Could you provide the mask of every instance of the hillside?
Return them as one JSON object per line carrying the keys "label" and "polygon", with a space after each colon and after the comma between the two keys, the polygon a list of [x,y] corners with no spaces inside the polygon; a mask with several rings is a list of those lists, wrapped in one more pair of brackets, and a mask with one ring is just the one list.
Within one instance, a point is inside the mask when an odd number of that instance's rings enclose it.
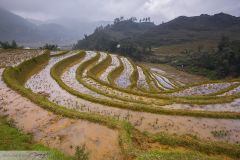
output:
{"label": "hillside", "polygon": [[[203,15],[192,17],[181,16],[171,21],[159,25],[155,25],[149,22],[139,23],[135,21],[128,20],[124,20],[109,26],[97,28],[93,34],[85,37],[85,39],[79,41],[75,46],[76,49],[92,49],[108,51],[118,53],[124,56],[127,56],[139,61],[154,63],[166,63],[185,71],[206,76],[212,79],[220,79],[228,77],[240,77],[239,69],[240,55],[239,47],[240,33],[240,18],[222,13],[211,15]],[[218,46],[224,46],[223,50]],[[225,37],[225,41],[220,41]]]}
{"label": "hillside", "polygon": [[86,34],[84,39],[79,41],[78,42],[75,47],[76,48],[85,48],[103,50],[109,50],[114,51],[116,48],[117,44],[121,42],[123,46],[126,42],[131,41],[137,37],[137,36],[142,34],[154,28],[156,24],[149,22],[137,23],[137,22],[130,20],[124,20],[119,22],[118,22],[111,25],[108,25],[104,27],[101,26],[96,28],[93,34],[89,35],[88,37]]}
{"label": "hillside", "polygon": [[143,34],[135,39],[140,40],[144,37],[145,41],[149,41],[153,46],[156,46],[172,44],[195,41],[204,40],[216,40],[218,41],[223,34],[233,40],[240,40],[240,18],[223,13],[219,13],[212,16],[208,15],[203,15],[192,17],[188,17],[182,16],[175,19],[166,23],[161,24],[153,29],[148,31],[148,32]]}
{"label": "hillside", "polygon": [[[128,20],[122,21],[116,24],[104,28],[100,30],[96,30],[93,34],[78,42],[77,48],[82,48],[99,49],[112,50],[112,42],[123,43],[127,40],[128,42],[138,46],[138,48],[157,47],[164,45],[175,44],[194,41],[205,40],[211,40],[218,41],[223,34],[229,37],[233,40],[240,40],[240,18],[222,13],[211,15],[202,15],[193,17],[189,17],[181,16],[168,22],[159,25],[155,25],[152,23],[143,23],[133,22]],[[97,40],[100,43],[96,43]]]}

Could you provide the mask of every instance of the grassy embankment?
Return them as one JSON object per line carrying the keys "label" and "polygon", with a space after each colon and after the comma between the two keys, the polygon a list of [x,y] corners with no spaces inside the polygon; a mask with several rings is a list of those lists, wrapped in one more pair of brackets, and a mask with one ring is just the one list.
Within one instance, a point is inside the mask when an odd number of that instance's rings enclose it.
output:
{"label": "grassy embankment", "polygon": [[64,55],[68,53],[70,51],[67,50],[65,51],[61,51],[60,53],[52,55],[49,56],[53,57],[56,57]]}
{"label": "grassy embankment", "polygon": [[[240,113],[226,112],[216,112],[200,111],[180,110],[182,109],[174,110],[152,107],[148,105],[140,104],[142,103],[136,104],[128,103],[128,101],[121,103],[114,101],[115,100],[110,101],[105,99],[101,99],[84,94],[77,91],[66,85],[61,79],[61,75],[66,68],[70,67],[74,64],[80,59],[76,57],[82,56],[80,55],[82,54],[76,55],[68,58],[59,62],[55,65],[53,67],[51,70],[51,75],[58,83],[61,87],[69,92],[74,95],[88,100],[94,102],[110,106],[115,107],[133,110],[136,111],[144,112],[148,112],[157,114],[178,115],[192,116],[199,117],[218,118],[222,118],[239,119],[240,117]],[[83,71],[85,67],[90,66],[96,62],[98,58],[98,54],[97,56],[81,64],[79,68],[77,70],[77,76],[76,76],[80,83],[84,84],[87,87],[93,90],[98,93],[102,94],[104,93],[100,92],[95,88],[90,86],[83,81],[81,76]],[[107,97],[110,94],[106,94]],[[115,98],[120,98],[118,97],[112,97]],[[168,102],[165,103],[168,104]]]}
{"label": "grassy embankment", "polygon": [[[152,98],[162,99],[170,101],[168,103],[174,103],[195,104],[203,105],[208,104],[213,104],[228,103],[239,97],[240,97],[240,94],[233,95],[229,96],[219,97],[214,96],[225,92],[226,92],[239,86],[238,84],[233,85],[216,93],[204,96],[193,96],[173,97],[169,97],[167,94],[183,90],[194,86],[211,83],[218,83],[227,82],[240,81],[237,79],[225,81],[208,81],[189,85],[180,87],[167,91],[163,91],[159,92],[151,85],[150,81],[152,81],[156,84],[154,85],[157,86],[156,81],[152,79],[147,69],[143,68],[144,73],[146,77],[147,83],[150,84],[150,93],[148,92],[149,93],[138,92],[132,89],[136,82],[136,68],[130,78],[131,79],[131,83],[130,88],[124,89],[125,88],[120,88],[115,84],[115,80],[117,79],[124,69],[122,62],[120,60],[120,66],[116,68],[111,72],[109,73],[108,78],[110,84],[106,83],[103,82],[98,79],[98,77],[93,74],[88,75],[99,83],[108,87],[131,94],[134,94],[140,96],[144,96]],[[98,68],[103,68],[99,65],[98,64],[95,68],[100,67]],[[106,62],[104,62],[100,64],[104,64]],[[162,103],[164,104],[162,105],[167,104],[167,103]]]}

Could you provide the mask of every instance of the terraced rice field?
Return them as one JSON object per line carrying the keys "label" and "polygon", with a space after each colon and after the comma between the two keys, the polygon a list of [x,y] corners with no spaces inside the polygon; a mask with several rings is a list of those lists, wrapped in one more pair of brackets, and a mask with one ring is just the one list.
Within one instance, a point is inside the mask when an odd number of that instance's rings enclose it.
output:
{"label": "terraced rice field", "polygon": [[[90,159],[146,159],[143,157],[151,157],[157,160],[165,154],[165,159],[170,159],[179,154],[179,159],[227,159],[240,159],[240,84],[240,80],[205,82],[194,84],[184,84],[169,78],[161,70],[153,69],[148,69],[143,66],[137,65],[127,58],[102,52],[86,51],[52,52],[34,51],[36,58],[28,60],[29,56],[24,57],[25,62],[16,66],[22,60],[6,66],[0,72],[3,78],[0,84],[0,91],[1,95],[0,104],[5,107],[0,108],[0,112],[11,117],[18,122],[22,128],[33,133],[36,140],[47,144],[52,147],[58,148],[69,154],[74,154],[74,147],[85,144],[90,153]],[[60,118],[57,120],[42,120],[49,129],[36,132],[32,127],[26,127],[28,117],[32,117],[30,109],[39,111],[38,119],[41,114],[45,116],[49,113],[53,119]],[[11,95],[17,95],[17,99],[21,105],[12,104],[16,99],[11,99]],[[13,110],[24,110],[25,118]],[[61,141],[56,140],[52,137],[60,137]],[[40,125],[41,121],[37,121],[35,125]],[[41,139],[42,134],[47,136]],[[7,97],[3,94],[7,91]],[[11,65],[16,67],[6,67]]]}

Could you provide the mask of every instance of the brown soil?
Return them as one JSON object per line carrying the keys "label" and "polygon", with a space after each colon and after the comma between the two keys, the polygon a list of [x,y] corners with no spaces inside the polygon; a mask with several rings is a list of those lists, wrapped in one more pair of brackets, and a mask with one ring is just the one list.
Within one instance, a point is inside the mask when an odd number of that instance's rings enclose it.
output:
{"label": "brown soil", "polygon": [[44,51],[42,50],[38,50],[32,49],[34,50],[20,49],[0,49],[0,68],[8,66],[13,66],[22,62],[26,60],[37,56],[44,53]]}
{"label": "brown soil", "polygon": [[79,146],[85,144],[90,153],[90,159],[95,160],[105,160],[114,158],[117,159],[122,159],[118,142],[118,132],[101,125],[81,120],[76,120],[62,117],[54,114],[41,108],[27,99],[22,97],[17,93],[11,90],[6,86],[2,80],[0,82],[0,115],[5,115],[16,123],[16,127],[21,129],[25,132],[30,133],[33,135],[35,141],[46,145],[50,147],[59,149],[63,151],[68,154],[73,155],[75,151],[76,146]]}

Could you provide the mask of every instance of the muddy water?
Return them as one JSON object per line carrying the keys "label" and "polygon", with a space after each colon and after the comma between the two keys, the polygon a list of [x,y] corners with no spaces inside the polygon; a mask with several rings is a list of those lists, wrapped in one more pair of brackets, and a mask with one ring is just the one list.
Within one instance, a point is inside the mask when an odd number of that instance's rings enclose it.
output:
{"label": "muddy water", "polygon": [[149,89],[148,82],[147,84],[146,78],[141,67],[137,66],[138,74],[138,76],[137,87],[142,88],[148,91]]}
{"label": "muddy water", "polygon": [[[106,93],[104,94],[115,96],[116,98],[111,98],[113,101],[113,99],[120,102],[124,103],[125,102],[118,99],[117,98],[120,97],[126,99],[130,103],[131,101],[134,102],[133,100],[143,101],[146,102],[150,102],[149,99],[142,97],[137,96],[123,92],[120,91],[109,87],[101,84],[98,82],[90,78],[82,78],[83,81],[89,85],[91,85],[91,87],[93,87],[99,91],[101,91],[101,93]],[[79,92],[83,93],[82,91],[78,90]]]}
{"label": "muddy water", "polygon": [[[75,90],[84,94],[91,95],[89,96],[94,96],[97,98],[103,98],[109,100],[113,99],[103,95],[101,95],[91,90],[90,90],[83,85],[78,82],[78,80],[76,80],[76,71],[79,66],[87,59],[89,59],[88,54],[90,57],[94,57],[93,56],[91,52],[87,52],[85,59],[78,64],[75,65],[71,67],[65,72],[64,72],[62,77],[61,77],[64,83],[71,87]],[[146,103],[153,104],[150,102],[153,102],[158,104],[160,104],[156,102],[161,102],[161,100],[157,100],[152,98],[148,98],[127,93],[102,85],[91,78],[85,77],[81,79],[83,80],[90,85],[103,93],[107,93],[109,96],[109,94],[114,95],[117,97],[123,97],[128,100],[130,101],[129,104],[134,98],[134,100],[143,101]],[[57,83],[49,80],[48,79],[48,83],[45,84],[55,84]],[[121,101],[118,99],[114,98],[115,102],[116,101],[124,103],[126,102]],[[47,80],[42,76],[41,78],[42,80],[41,81]],[[42,85],[45,85],[43,84],[39,84],[39,86],[40,86],[44,89]],[[86,73],[88,70],[87,68],[84,72]],[[52,63],[52,60],[50,60],[50,63]],[[31,88],[33,89],[33,85]],[[77,99],[75,98],[73,97],[73,99]],[[44,91],[47,92],[48,94],[48,91]],[[48,67],[47,71],[49,69]],[[41,71],[44,72],[46,71]],[[87,75],[82,75],[85,76]],[[34,89],[36,88],[35,86]]]}
{"label": "muddy water", "polygon": [[[237,143],[240,139],[238,135],[240,131],[240,120],[234,120],[222,119],[224,120],[205,118],[186,117],[180,116],[170,116],[162,115],[147,113],[136,112],[122,109],[114,108],[107,106],[90,102],[76,97],[61,89],[53,79],[51,79],[50,73],[50,69],[53,64],[50,60],[49,66],[45,67],[49,69],[45,69],[39,73],[39,79],[34,79],[31,84],[39,84],[40,86],[44,86],[44,84],[52,84],[47,87],[42,88],[50,95],[49,99],[55,103],[66,106],[66,107],[75,108],[80,111],[88,112],[92,112],[99,113],[103,115],[111,116],[116,118],[128,120],[130,122],[137,128],[142,131],[146,130],[153,133],[161,132],[165,132],[179,134],[191,134],[196,135],[202,138],[220,141],[225,141],[233,143]],[[223,130],[228,133],[223,137],[216,137],[211,133],[214,131],[220,131]],[[34,92],[38,92],[33,88],[32,88]],[[48,80],[43,82],[43,79]],[[54,96],[54,99],[50,98]]]}
{"label": "muddy water", "polygon": [[[208,140],[223,141],[231,143],[240,143],[240,139],[239,135],[240,131],[240,120],[234,120],[218,119],[200,118],[196,118],[180,116],[164,116],[166,115],[158,116],[150,114],[148,116],[146,115],[144,113],[144,117],[146,116],[150,119],[141,121],[141,119],[137,120],[142,124],[140,128],[143,130],[149,131],[153,133],[164,132],[170,133],[173,134],[182,134],[182,133],[194,135]],[[219,132],[219,130],[227,134],[222,137],[215,137],[213,133],[214,132]]]}
{"label": "muddy water", "polygon": [[[81,63],[82,65],[82,63],[87,61],[91,59],[97,55],[97,53],[95,52],[90,51],[86,51],[86,55]],[[89,70],[84,70],[83,72],[83,76],[86,76],[87,75],[87,71]],[[100,54],[100,58],[98,60],[103,58],[103,54]]]}
{"label": "muddy water", "polygon": [[[88,52],[86,52],[86,57],[79,63],[67,69],[63,74],[61,78],[65,84],[77,91],[86,95],[91,96],[94,98],[97,98],[105,100],[113,100],[120,103],[127,103],[118,99],[108,97],[101,94],[99,94],[89,89],[80,83],[79,82],[76,78],[76,71],[79,66],[84,62],[92,57],[92,53]],[[81,107],[81,103],[83,105],[88,105],[88,103],[85,103],[80,99],[73,96],[71,97],[72,101],[77,103],[73,103],[69,102],[69,100],[66,100],[67,103],[63,103],[62,105],[68,105],[74,108],[76,108],[76,104],[77,104],[77,107]],[[85,82],[95,86],[95,87],[99,89],[103,87],[103,86],[97,83],[93,80],[89,78],[82,78]],[[107,91],[111,92],[108,87],[104,87],[103,89],[106,93]],[[89,70],[87,69],[83,72],[87,72]],[[128,104],[135,104],[130,102],[129,102]],[[102,56],[99,58],[103,60]],[[122,93],[121,91],[120,93]]]}
{"label": "muddy water", "polygon": [[97,62],[96,65],[97,65],[101,62],[107,58],[108,54],[104,52],[100,52],[100,57]]}
{"label": "muddy water", "polygon": [[223,112],[240,112],[240,99],[235,99],[233,102],[224,104],[216,104],[202,105],[198,105],[182,104],[175,104],[162,106],[163,108],[174,109],[183,109],[188,110],[205,111],[214,111],[218,112],[216,111]]}
{"label": "muddy water", "polygon": [[134,70],[133,66],[132,65],[127,58],[121,57],[120,59],[123,63],[124,69],[120,76],[115,80],[115,84],[120,87],[122,88],[126,88],[131,84],[130,77],[132,73]]}
{"label": "muddy water", "polygon": [[200,95],[205,95],[209,94],[216,93],[231,86],[240,83],[238,82],[233,82],[229,83],[219,83],[205,84],[197,86],[191,87],[181,91],[170,94],[170,96],[183,96]]}
{"label": "muddy water", "polygon": [[[49,65],[38,74],[37,78],[32,78],[36,76],[36,75],[32,77],[29,81],[33,81],[30,84],[38,85],[40,87],[43,87],[42,90],[48,93],[50,97],[49,100],[53,102],[67,107],[74,108],[80,111],[87,112],[92,112],[99,113],[103,115],[112,116],[116,118],[123,119],[130,121],[134,126],[142,131],[146,130],[153,133],[160,132],[164,132],[180,134],[193,134],[206,139],[216,140],[223,141],[228,141],[233,143],[237,143],[240,139],[238,135],[240,131],[240,120],[231,120],[225,119],[221,120],[217,119],[203,118],[185,117],[179,116],[168,116],[148,113],[136,112],[112,107],[94,103],[85,100],[74,96],[59,87],[57,83],[51,78],[50,73],[50,68],[61,59],[59,59],[54,61],[50,60]],[[216,137],[210,132],[224,130],[229,134],[223,137]],[[34,92],[40,91],[35,89],[38,87],[30,86]],[[170,105],[166,107],[171,107],[176,108],[180,106]]]}
{"label": "muddy water", "polygon": [[240,86],[237,87],[231,90],[220,95],[218,96],[228,96],[236,94],[239,94],[240,92]]}
{"label": "muddy water", "polygon": [[[76,71],[79,66],[86,61],[90,59],[96,55],[96,53],[88,52],[86,52],[86,55],[83,60],[79,63],[67,69],[63,74],[61,78],[64,83],[70,87],[77,91],[85,94],[88,95],[98,98],[102,98],[106,99],[111,100],[110,98],[103,95],[101,95],[85,87],[85,86],[78,82],[78,80],[76,78]],[[85,73],[89,70],[85,70],[84,73],[87,74]],[[101,57],[105,57],[103,56],[100,57],[100,59],[102,59]],[[102,54],[100,55],[105,55],[103,54]],[[85,75],[84,75],[82,76],[87,76]]]}
{"label": "muddy water", "polygon": [[108,78],[107,78],[110,72],[114,70],[116,68],[120,66],[120,63],[117,55],[114,55],[110,54],[110,55],[112,59],[111,65],[102,73],[103,74],[99,76],[99,79],[105,82],[109,83]]}
{"label": "muddy water", "polygon": [[[100,64],[98,63],[100,63],[107,58],[107,54],[103,52],[98,53],[100,54],[100,56],[98,60],[94,65],[95,66]],[[84,61],[80,63],[82,64],[85,60],[86,61],[87,58],[90,57],[89,59],[93,58],[95,56],[92,56],[98,54],[96,52],[86,51],[86,58],[82,60]],[[88,74],[89,70],[92,66],[88,66],[90,67],[85,68],[83,72],[82,77],[87,77],[87,72]]]}
{"label": "muddy water", "polygon": [[177,82],[181,82],[183,84],[188,84],[200,82],[206,81],[209,80],[205,77],[194,75],[190,74],[180,70],[168,65],[164,64],[160,64],[144,63],[140,63],[153,71],[157,72],[162,75],[170,78],[176,81]]}
{"label": "muddy water", "polygon": [[[154,77],[152,77],[151,72],[149,75],[145,75],[147,74],[144,75],[148,77],[150,81],[149,80],[148,85],[152,87],[155,91],[159,91],[159,92],[163,90],[164,89],[162,89],[157,86],[159,85],[155,83],[159,81],[156,81]],[[158,71],[158,73],[159,73],[159,72]]]}
{"label": "muddy water", "polygon": [[167,83],[163,78],[163,77],[153,72],[151,74],[152,78],[153,78],[157,81],[158,87],[159,87],[164,90],[173,89],[173,86]]}
{"label": "muddy water", "polygon": [[168,78],[157,72],[152,72],[155,76],[158,81],[163,83],[161,83],[164,87],[169,88],[175,88],[176,87]]}
{"label": "muddy water", "polygon": [[151,71],[156,72],[160,74],[166,74],[166,72],[158,68],[150,68]]}
{"label": "muddy water", "polygon": [[[122,159],[118,142],[118,132],[101,125],[82,120],[77,120],[66,118],[56,115],[41,108],[31,102],[27,99],[22,97],[18,94],[8,88],[2,80],[0,80],[0,115],[6,115],[15,122],[17,127],[21,129],[25,132],[32,133],[35,141],[63,151],[66,153],[73,155],[75,151],[76,146],[79,146],[85,144],[87,149],[90,153],[90,160],[113,160],[111,159],[121,160]],[[0,75],[1,75],[3,69],[0,69]]]}

